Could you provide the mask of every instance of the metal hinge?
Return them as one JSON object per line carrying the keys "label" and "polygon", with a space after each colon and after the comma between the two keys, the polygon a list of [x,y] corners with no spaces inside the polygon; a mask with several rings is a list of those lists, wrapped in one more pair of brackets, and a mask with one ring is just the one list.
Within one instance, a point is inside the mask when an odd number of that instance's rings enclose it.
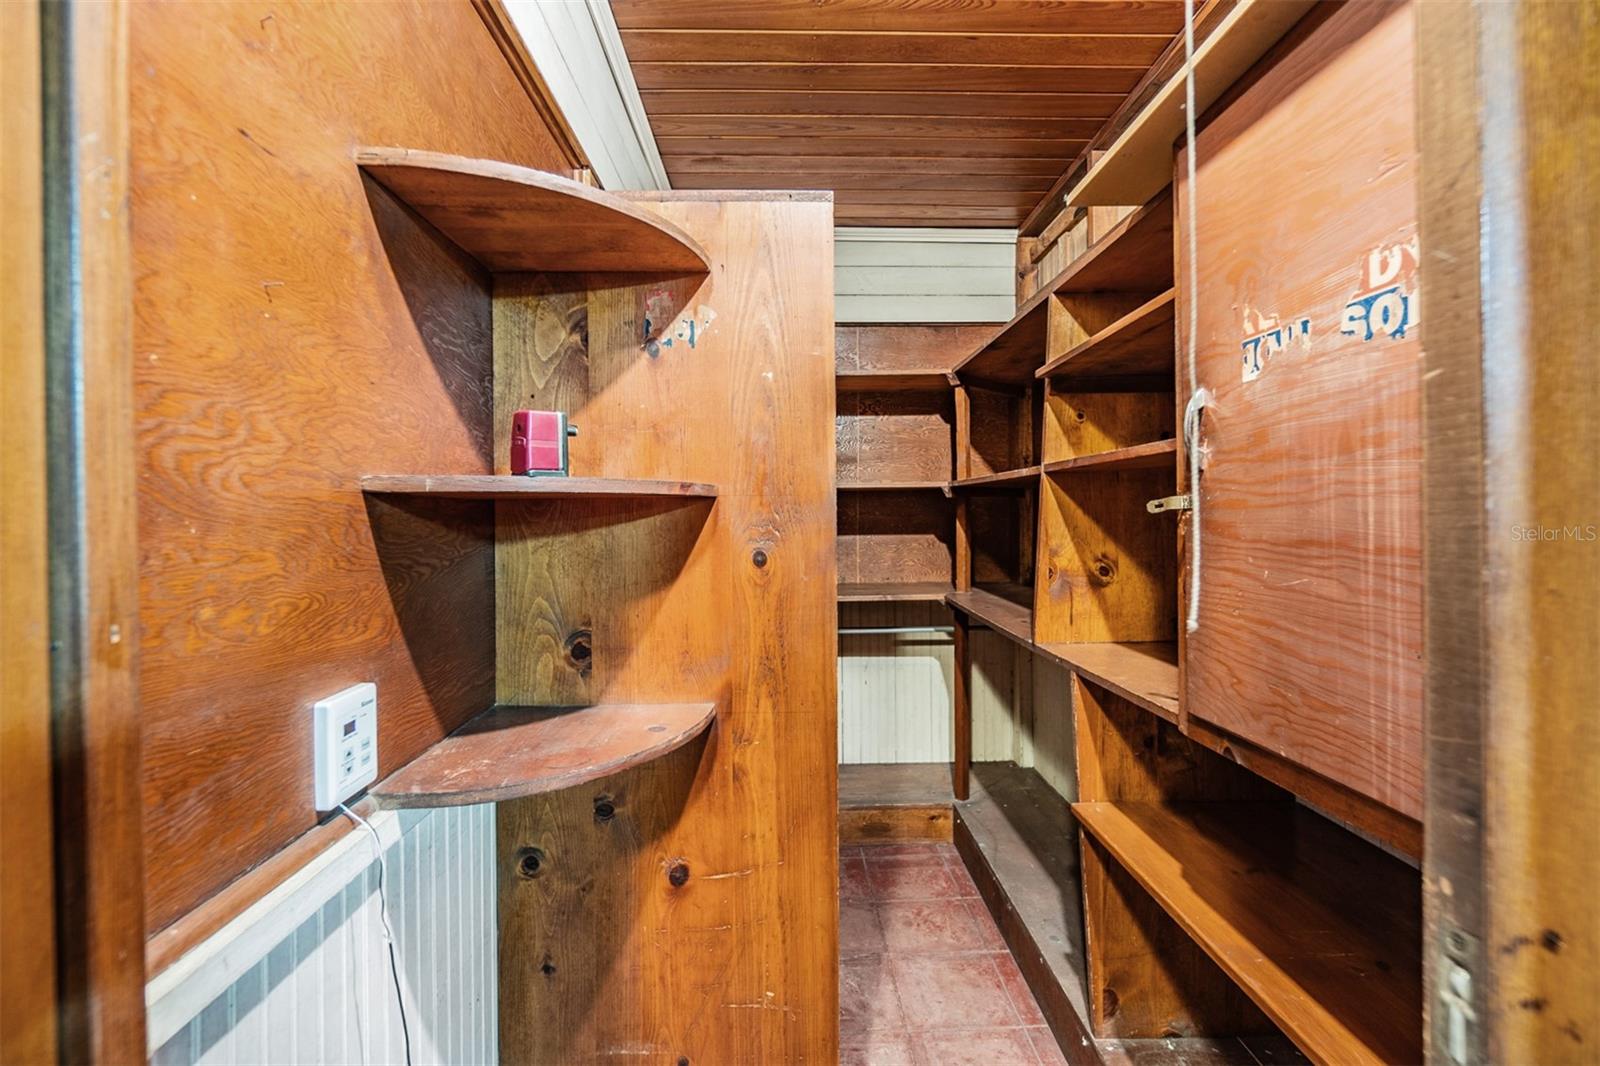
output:
{"label": "metal hinge", "polygon": [[1149,513],[1156,514],[1172,511],[1186,511],[1192,509],[1192,496],[1188,494],[1181,494],[1148,501],[1146,506]]}

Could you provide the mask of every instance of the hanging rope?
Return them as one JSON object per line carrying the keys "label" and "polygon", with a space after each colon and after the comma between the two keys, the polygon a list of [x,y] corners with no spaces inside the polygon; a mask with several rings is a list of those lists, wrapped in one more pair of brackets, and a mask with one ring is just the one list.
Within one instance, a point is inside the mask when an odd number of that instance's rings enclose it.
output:
{"label": "hanging rope", "polygon": [[1194,65],[1194,0],[1185,0],[1185,90],[1187,195],[1186,200],[1187,226],[1188,325],[1186,339],[1186,362],[1188,378],[1193,390],[1185,409],[1183,431],[1189,466],[1190,524],[1190,562],[1186,630],[1192,632],[1198,628],[1201,581],[1201,509],[1200,486],[1201,445],[1199,438],[1201,413],[1211,395],[1199,385],[1197,375],[1198,293],[1196,155],[1196,131]]}

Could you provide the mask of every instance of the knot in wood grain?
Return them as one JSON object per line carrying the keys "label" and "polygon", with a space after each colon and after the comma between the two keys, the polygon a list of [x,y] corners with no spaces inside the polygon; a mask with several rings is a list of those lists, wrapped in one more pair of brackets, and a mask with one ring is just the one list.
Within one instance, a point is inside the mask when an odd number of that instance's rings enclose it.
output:
{"label": "knot in wood grain", "polygon": [[586,628],[576,630],[569,634],[564,643],[564,651],[569,664],[582,678],[588,678],[592,672],[592,632]]}
{"label": "knot in wood grain", "polygon": [[609,822],[615,817],[616,811],[614,802],[610,796],[602,795],[595,798],[594,805],[594,819],[599,824],[604,824]]}
{"label": "knot in wood grain", "polygon": [[670,884],[675,887],[681,887],[688,881],[690,873],[688,865],[680,861],[672,865],[668,871],[668,879]]}
{"label": "knot in wood grain", "polygon": [[543,852],[535,847],[528,847],[520,850],[517,857],[516,868],[519,875],[525,878],[531,879],[538,876],[544,864],[545,857]]}
{"label": "knot in wood grain", "polygon": [[752,554],[752,562],[758,568],[764,568],[768,561],[768,555],[764,549],[756,548]]}
{"label": "knot in wood grain", "polygon": [[1110,558],[1100,557],[1095,563],[1092,569],[1092,579],[1098,585],[1109,585],[1116,578],[1116,565]]}

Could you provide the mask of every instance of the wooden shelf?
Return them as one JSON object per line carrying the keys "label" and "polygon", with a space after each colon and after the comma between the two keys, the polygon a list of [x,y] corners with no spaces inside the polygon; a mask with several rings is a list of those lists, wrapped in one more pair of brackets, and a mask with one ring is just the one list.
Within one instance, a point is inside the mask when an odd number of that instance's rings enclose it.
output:
{"label": "wooden shelf", "polygon": [[1015,316],[954,369],[958,378],[1018,385],[1030,385],[1046,359],[1047,307],[1051,296],[1102,291],[1165,293],[1173,288],[1173,204],[1170,189],[1125,218],[1085,253],[1044,284],[1020,306]]}
{"label": "wooden shelf", "polygon": [[371,789],[370,794],[380,808],[430,808],[505,801],[567,788],[651,761],[684,745],[708,729],[715,716],[714,703],[681,704],[614,704],[560,708],[497,706],[479,715]]}
{"label": "wooden shelf", "polygon": [[852,371],[836,371],[835,381],[837,392],[908,391],[944,391],[952,388],[949,372],[940,370],[876,371]]}
{"label": "wooden shelf", "polygon": [[988,627],[1027,647],[1032,647],[1032,589],[1021,585],[1003,585],[952,592],[945,597],[945,602],[978,623]]}
{"label": "wooden shelf", "polygon": [[951,489],[1011,488],[1024,489],[1035,484],[1040,472],[1040,467],[1035,465],[997,473],[962,479],[951,482]]}
{"label": "wooden shelf", "polygon": [[870,481],[840,482],[836,483],[837,490],[864,492],[920,491],[937,490],[949,495],[949,482],[943,480],[933,481],[922,481]]}
{"label": "wooden shelf", "polygon": [[1035,373],[1039,378],[1054,377],[1059,384],[1113,382],[1148,379],[1151,387],[1159,391],[1171,391],[1174,387],[1175,345],[1175,289],[1168,289],[1043,366]]}
{"label": "wooden shelf", "polygon": [[845,603],[886,602],[942,602],[953,589],[949,582],[882,582],[874,583],[853,582],[838,584],[838,602]]}
{"label": "wooden shelf", "polygon": [[1422,1060],[1421,919],[1418,877],[1411,867],[1299,806],[1216,804],[1171,805],[1103,803],[1073,804],[1080,823],[1300,1048],[1316,1061],[1347,1064],[1417,1062]]}
{"label": "wooden shelf", "polygon": [[676,481],[577,477],[534,477],[510,475],[368,475],[361,479],[362,491],[375,494],[429,495],[464,499],[589,498],[622,498],[668,496],[699,498],[717,497],[718,489],[714,485]]}
{"label": "wooden shelf", "polygon": [[685,232],[633,202],[547,172],[496,161],[399,148],[365,147],[356,150],[356,161],[362,170],[494,273],[526,271],[703,274],[710,270],[710,258]]}
{"label": "wooden shelf", "polygon": [[[1187,63],[1171,77],[1065,198],[1067,207],[1098,205],[1112,206],[1143,202],[1173,179],[1173,145],[1185,130],[1184,104]],[[1314,6],[1314,0],[1242,0],[1196,50],[1193,61],[1197,115],[1203,113]]]}
{"label": "wooden shelf", "polygon": [[1170,722],[1177,723],[1179,710],[1179,684],[1178,651],[1176,642],[1149,642],[1145,643],[1059,643],[1034,645],[1038,653],[1069,668],[1091,682]]}
{"label": "wooden shelf", "polygon": [[1110,471],[1174,468],[1178,445],[1174,438],[1093,454],[1045,463],[1040,468],[1045,474],[1057,474],[1087,470]]}

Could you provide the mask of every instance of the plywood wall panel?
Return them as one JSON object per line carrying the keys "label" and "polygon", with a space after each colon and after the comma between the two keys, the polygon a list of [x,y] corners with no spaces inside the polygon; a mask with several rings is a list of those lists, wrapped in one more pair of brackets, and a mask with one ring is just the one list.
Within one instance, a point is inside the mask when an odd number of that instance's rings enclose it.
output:
{"label": "plywood wall panel", "polygon": [[[573,449],[574,473],[687,479],[719,485],[718,499],[657,513],[499,514],[497,617],[503,698],[650,701],[693,697],[717,702],[717,722],[704,741],[601,783],[501,805],[499,829],[503,1057],[508,1061],[566,1063],[623,1054],[690,1062],[832,1061],[837,1053],[836,609],[831,204],[770,199],[675,201],[638,201],[696,237],[717,265],[709,277],[684,284],[617,279],[587,297],[581,332],[566,314],[541,315],[539,297],[496,308],[496,315],[532,315],[533,327],[495,332],[498,408],[560,390],[581,430]],[[589,665],[558,648],[586,621],[594,637]]]}
{"label": "plywood wall panel", "polygon": [[[1199,380],[1215,397],[1205,414],[1206,465],[1201,478],[1202,570],[1198,630],[1187,635],[1186,710],[1415,818],[1421,811],[1422,647],[1420,525],[1420,353],[1425,320],[1418,303],[1412,6],[1357,2],[1343,7],[1223,111],[1199,136],[1197,186],[1179,181],[1178,225],[1186,225],[1188,196],[1197,196],[1200,277],[1179,279],[1179,306],[1192,285],[1200,287]],[[1274,195],[1269,203],[1238,194],[1269,176]]]}
{"label": "plywood wall panel", "polygon": [[468,3],[376,6],[218,3],[206,7],[148,6],[130,20],[135,384],[137,388],[147,924],[155,932],[313,826],[309,711],[312,701],[362,679],[379,684],[381,773],[394,770],[492,696],[481,650],[437,688],[410,642],[396,588],[416,590],[422,576],[478,593],[460,623],[477,626],[476,647],[491,649],[488,574],[468,539],[455,558],[383,557],[357,478],[371,472],[485,472],[491,469],[489,299],[486,282],[399,206],[364,183],[350,156],[356,144],[413,146],[558,170],[564,159],[477,14]]}

